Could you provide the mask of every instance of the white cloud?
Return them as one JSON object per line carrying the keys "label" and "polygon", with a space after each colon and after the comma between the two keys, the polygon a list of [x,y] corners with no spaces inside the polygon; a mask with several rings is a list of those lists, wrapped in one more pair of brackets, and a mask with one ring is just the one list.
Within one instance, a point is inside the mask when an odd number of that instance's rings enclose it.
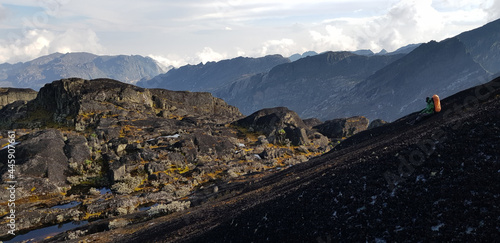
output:
{"label": "white cloud", "polygon": [[342,29],[331,25],[326,25],[325,28],[326,34],[322,34],[317,31],[309,31],[314,43],[313,49],[318,50],[356,50],[358,45],[357,41],[353,38],[349,36],[344,34]]}
{"label": "white cloud", "polygon": [[11,33],[10,39],[6,39],[0,40],[0,63],[8,62],[12,63],[22,61],[30,60],[43,55],[47,55],[56,52],[66,53],[67,52],[77,52],[81,51],[90,52],[98,54],[103,51],[104,48],[100,45],[96,34],[91,30],[78,30],[70,29],[64,32],[55,32],[43,29],[32,29],[34,30],[29,30],[21,36]]}
{"label": "white cloud", "polygon": [[488,14],[488,21],[492,21],[496,20],[500,18],[500,0],[494,0],[491,6],[486,9],[486,11]]}
{"label": "white cloud", "polygon": [[209,47],[205,47],[201,52],[197,52],[196,55],[197,57],[193,60],[196,62],[200,62],[205,63],[211,61],[219,61],[227,58],[227,54],[223,53],[222,54],[215,51],[211,48]]}
{"label": "white cloud", "polygon": [[296,44],[295,44],[294,40],[286,38],[282,38],[284,39],[276,40],[269,40],[263,43],[262,46],[260,53],[261,56],[276,54],[281,54],[285,56],[288,56],[292,54]]}
{"label": "white cloud", "polygon": [[488,6],[488,4],[479,4],[475,1],[466,0],[455,2],[444,0],[439,1],[425,0],[402,0],[395,4],[383,15],[363,18],[336,18],[327,20],[320,25],[323,29],[315,29],[310,31],[310,35],[313,42],[313,48],[318,51],[331,50],[346,50],[369,49],[375,52],[385,49],[391,51],[408,44],[426,42],[433,40],[439,41],[446,38],[454,36],[462,32],[478,27],[486,22],[486,11],[480,7]]}
{"label": "white cloud", "polygon": [[182,59],[178,57],[166,57],[159,55],[155,55],[151,54],[147,56],[151,58],[152,58],[162,65],[163,65],[165,69],[167,69],[171,66],[178,68],[179,67],[187,64],[187,62]]}
{"label": "white cloud", "polygon": [[77,52],[84,51],[93,53],[97,54],[101,54],[105,49],[99,44],[99,39],[94,31],[90,30],[91,29],[81,30],[70,29],[65,32],[57,35],[55,39],[54,38],[50,44],[50,51],[63,52]]}

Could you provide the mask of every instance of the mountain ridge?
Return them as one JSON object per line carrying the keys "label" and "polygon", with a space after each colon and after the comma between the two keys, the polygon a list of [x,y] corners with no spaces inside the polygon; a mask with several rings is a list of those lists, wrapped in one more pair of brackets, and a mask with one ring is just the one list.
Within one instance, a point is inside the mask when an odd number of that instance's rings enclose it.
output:
{"label": "mountain ridge", "polygon": [[[467,47],[457,38],[451,38],[440,42],[431,42],[421,45],[412,52],[393,63],[383,68],[356,86],[348,95],[341,98],[352,97],[346,106],[338,107],[340,114],[350,115],[353,111],[359,114],[365,114],[371,118],[381,117],[382,119],[391,121],[411,111],[415,111],[422,107],[424,97],[438,94],[443,98],[451,94],[478,84],[491,76],[467,53]],[[407,70],[400,73],[396,70]]]}
{"label": "mountain ridge", "polygon": [[153,88],[166,88],[172,90],[179,90],[200,91],[213,92],[226,85],[236,80],[243,79],[249,76],[268,71],[274,66],[291,61],[279,55],[269,55],[267,56],[258,58],[240,57],[214,62],[201,63],[197,65],[188,65],[173,69],[164,74],[161,74],[149,80],[139,82],[138,85]]}
{"label": "mountain ridge", "polygon": [[96,78],[114,78],[129,83],[135,83],[143,79],[149,79],[165,71],[154,59],[137,55],[133,55],[101,56],[90,53],[82,52],[74,53],[55,53],[37,58],[28,62],[11,64],[8,63],[0,64],[0,82],[1,86],[9,86],[29,88],[37,90],[47,83],[64,78],[76,77],[89,79]]}
{"label": "mountain ridge", "polygon": [[403,56],[399,55],[380,56],[376,55],[370,56],[363,56],[348,52],[327,52],[319,55],[306,57],[293,62],[276,66],[267,73],[256,75],[247,79],[235,82],[224,89],[215,93],[216,96],[224,99],[229,103],[239,107],[243,114],[247,114],[262,107],[286,106],[295,111],[303,118],[317,117],[325,120],[325,116],[304,116],[304,111],[310,108],[311,104],[320,103],[324,97],[337,96],[351,89],[355,85],[381,68]]}

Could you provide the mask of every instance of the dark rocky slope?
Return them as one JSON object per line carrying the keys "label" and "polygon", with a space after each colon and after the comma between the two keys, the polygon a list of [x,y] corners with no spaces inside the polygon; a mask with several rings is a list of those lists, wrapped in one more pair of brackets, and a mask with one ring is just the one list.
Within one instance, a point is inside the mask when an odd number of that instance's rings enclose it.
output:
{"label": "dark rocky slope", "polygon": [[500,77],[488,83],[453,95],[442,101],[443,111],[412,126],[406,124],[416,118],[416,114],[411,114],[394,122],[355,135],[345,141],[332,152],[276,174],[265,177],[257,181],[240,185],[235,195],[221,198],[203,206],[190,209],[187,213],[178,213],[134,226],[134,234],[125,233],[132,227],[93,236],[89,240],[113,236],[115,242],[264,242],[314,242],[359,241],[378,242],[413,241],[495,241],[499,233],[500,215],[500,168],[499,162],[500,132]]}

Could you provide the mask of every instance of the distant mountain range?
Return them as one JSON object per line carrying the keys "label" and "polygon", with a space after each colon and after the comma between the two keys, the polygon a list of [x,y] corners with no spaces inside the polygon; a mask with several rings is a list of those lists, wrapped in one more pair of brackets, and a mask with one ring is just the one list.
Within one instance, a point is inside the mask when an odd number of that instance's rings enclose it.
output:
{"label": "distant mountain range", "polygon": [[305,52],[302,54],[293,54],[293,55],[289,57],[290,61],[297,61],[299,59],[310,56],[318,55],[318,53],[313,51],[307,51],[309,52]]}
{"label": "distant mountain range", "polygon": [[[357,55],[350,52],[328,52],[319,55],[302,58],[294,62],[276,66],[270,72],[260,74],[235,82],[226,88],[218,90],[215,95],[238,107],[242,113],[247,114],[261,108],[285,106],[301,114],[332,96],[337,96],[345,93],[374,73],[384,67],[402,57],[404,55],[395,55],[371,56]],[[324,119],[320,111],[312,116]]]}
{"label": "distant mountain range", "polygon": [[[365,50],[361,50],[351,51],[351,53],[358,55],[363,55],[367,56],[376,55],[387,55],[404,54],[408,54],[422,44],[411,44],[400,48],[395,51],[392,52],[388,52],[384,49],[377,53],[375,53],[371,50],[367,49]],[[308,51],[301,54],[294,54],[288,58],[293,62],[303,58],[318,55],[318,53],[313,51]],[[322,54],[325,52],[321,53]]]}
{"label": "distant mountain range", "polygon": [[[487,81],[500,72],[500,19],[479,28],[439,42],[433,41],[423,44],[408,45],[390,53],[383,50],[376,54],[369,50],[363,50],[352,52],[329,52],[318,54],[310,52],[294,55],[290,58],[295,61],[282,63],[265,72],[257,73],[253,75],[230,75],[233,71],[232,67],[240,65],[235,59],[223,61],[226,69],[222,69],[222,64],[215,63],[198,67],[197,73],[191,77],[193,67],[176,69],[149,81],[139,83],[139,85],[146,83],[146,87],[179,88],[194,91],[208,91],[238,107],[242,113],[248,114],[263,108],[285,106],[295,111],[303,118],[317,117],[324,120],[335,118],[362,115],[372,119],[379,118],[390,121],[414,111],[423,108],[425,97],[438,93],[442,98],[459,91]],[[225,77],[223,83],[220,77]]]}
{"label": "distant mountain range", "polygon": [[257,58],[237,57],[237,58],[215,62],[207,62],[206,64],[190,65],[183,66],[179,68],[173,69],[166,73],[157,76],[150,80],[138,82],[137,85],[145,87],[158,88],[163,88],[171,90],[177,90],[202,91],[215,92],[224,87],[240,80],[244,80],[252,76],[260,73],[267,72],[277,65],[290,62],[290,60],[279,55],[270,55],[265,57]]}
{"label": "distant mountain range", "polygon": [[47,83],[64,78],[75,77],[90,79],[99,78],[111,78],[130,83],[135,83],[143,79],[150,79],[168,70],[167,68],[163,67],[151,58],[136,55],[130,56],[123,55],[113,56],[100,56],[83,52],[81,53],[70,53],[64,54],[60,53],[56,53],[38,58],[28,62],[12,64],[6,63],[0,65],[0,87],[7,87],[30,88],[37,90]]}

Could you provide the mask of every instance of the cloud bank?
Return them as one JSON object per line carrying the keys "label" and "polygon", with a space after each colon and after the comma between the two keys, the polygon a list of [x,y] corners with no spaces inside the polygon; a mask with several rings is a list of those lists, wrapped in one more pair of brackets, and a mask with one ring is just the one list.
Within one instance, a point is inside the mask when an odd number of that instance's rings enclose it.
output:
{"label": "cloud bank", "polygon": [[[450,5],[448,1],[416,0],[403,0],[395,4],[384,15],[361,18],[337,18],[326,20],[319,30],[311,30],[310,35],[312,39],[312,49],[319,50],[349,50],[370,49],[377,52],[383,49],[392,51],[407,44],[427,42],[431,40],[443,40],[486,23],[486,20],[497,19],[499,16],[498,9],[489,4],[479,4],[475,1],[457,1],[459,5]],[[494,4],[499,5],[500,1],[496,0]]]}
{"label": "cloud bank", "polygon": [[243,55],[253,57],[275,54],[290,55],[307,51],[332,51],[370,49],[375,52],[385,49],[391,51],[405,45],[445,39],[500,18],[500,0],[372,0],[308,0],[258,0],[254,1],[232,0],[193,0],[188,2],[156,0],[135,1],[123,0],[118,5],[115,1],[29,0],[4,0],[0,6],[0,63],[25,61],[55,52],[69,52],[84,51],[99,54],[137,54],[153,57],[165,66],[204,63]]}
{"label": "cloud bank", "polygon": [[8,62],[13,63],[29,60],[45,55],[57,52],[63,53],[74,52],[82,52],[101,53],[104,48],[100,45],[96,33],[89,29],[83,30],[72,29],[62,32],[55,32],[44,29],[32,29],[21,35],[11,34],[9,39],[0,40],[0,63]]}

